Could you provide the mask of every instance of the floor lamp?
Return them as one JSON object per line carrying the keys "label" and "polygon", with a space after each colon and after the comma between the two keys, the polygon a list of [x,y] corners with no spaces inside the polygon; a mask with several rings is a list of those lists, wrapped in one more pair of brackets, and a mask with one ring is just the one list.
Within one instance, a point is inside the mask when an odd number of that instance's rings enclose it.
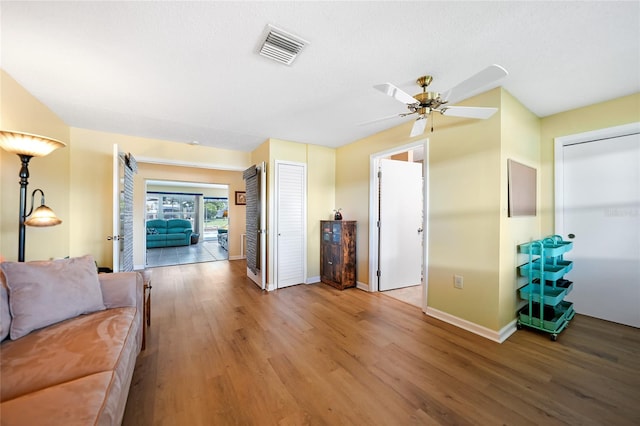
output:
{"label": "floor lamp", "polygon": [[[0,147],[8,152],[17,154],[20,158],[21,162],[21,168],[19,173],[20,181],[19,230],[18,261],[24,263],[25,251],[25,243],[26,225],[33,226],[52,226],[60,224],[61,220],[54,215],[56,214],[44,204],[44,192],[39,189],[33,190],[32,197],[31,207],[28,214],[26,210],[27,190],[29,174],[28,165],[32,157],[41,157],[47,155],[56,149],[66,146],[63,142],[49,138],[20,132],[2,130],[0,133]],[[39,191],[42,197],[40,206],[34,210],[34,204],[35,194]]]}

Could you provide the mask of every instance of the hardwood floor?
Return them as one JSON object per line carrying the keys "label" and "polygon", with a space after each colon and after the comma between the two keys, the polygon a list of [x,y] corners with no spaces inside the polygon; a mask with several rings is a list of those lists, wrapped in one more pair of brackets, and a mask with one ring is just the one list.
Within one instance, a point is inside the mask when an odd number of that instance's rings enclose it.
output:
{"label": "hardwood floor", "polygon": [[379,294],[371,294],[355,289],[340,291],[324,284],[302,285],[264,294],[244,276],[246,268],[244,261],[226,261],[157,268],[152,271],[153,299],[151,327],[147,336],[147,349],[139,356],[122,425],[449,425],[559,425],[640,425],[640,330],[578,315],[554,343],[547,335],[521,329],[500,345],[427,316],[415,307]]}

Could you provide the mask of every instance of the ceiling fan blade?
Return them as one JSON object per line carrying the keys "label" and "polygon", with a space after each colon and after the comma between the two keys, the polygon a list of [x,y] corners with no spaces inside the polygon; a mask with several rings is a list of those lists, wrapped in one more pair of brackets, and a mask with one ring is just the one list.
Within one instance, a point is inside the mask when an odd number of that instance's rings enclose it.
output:
{"label": "ceiling fan blade", "polygon": [[453,104],[459,101],[467,98],[473,95],[477,91],[481,89],[487,88],[490,84],[495,83],[499,80],[507,76],[508,72],[504,68],[499,65],[494,64],[486,68],[478,73],[455,86],[443,94],[442,99],[446,100],[449,104]]}
{"label": "ceiling fan blade", "polygon": [[415,113],[399,113],[401,114],[396,114],[375,119],[369,121],[357,123],[357,125],[366,125],[376,123],[382,121],[389,120],[387,119],[400,118],[405,117]]}
{"label": "ceiling fan blade", "polygon": [[415,122],[412,128],[410,135],[410,137],[414,137],[423,134],[426,127],[427,121],[427,120],[425,116],[420,116]]}
{"label": "ceiling fan blade", "polygon": [[401,116],[400,114],[395,114],[393,115],[387,116],[363,122],[358,123],[356,124],[360,126],[364,125],[367,125],[394,118],[397,118]]}
{"label": "ceiling fan blade", "polygon": [[419,103],[419,101],[414,98],[410,95],[393,85],[389,83],[381,84],[372,86],[378,90],[388,95],[405,104],[410,104]]}
{"label": "ceiling fan blade", "polygon": [[454,106],[449,107],[442,107],[442,114],[448,116],[469,118],[482,119],[487,119],[497,112],[498,108],[488,107],[474,107]]}

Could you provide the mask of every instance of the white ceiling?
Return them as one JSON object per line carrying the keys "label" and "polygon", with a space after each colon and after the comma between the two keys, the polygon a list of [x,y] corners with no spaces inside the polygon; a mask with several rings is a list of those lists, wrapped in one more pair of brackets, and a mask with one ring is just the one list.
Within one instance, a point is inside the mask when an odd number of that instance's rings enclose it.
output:
{"label": "white ceiling", "polygon": [[[413,95],[420,91],[413,81],[427,72],[435,77],[430,89],[442,92],[495,62],[510,71],[502,85],[534,113],[541,117],[640,91],[640,1],[520,2],[361,2],[1,2],[1,67],[71,126],[146,137],[249,151],[270,137],[333,147],[341,146],[411,119],[393,119],[364,126],[360,123],[404,111],[403,105],[371,88],[376,83],[392,82]],[[267,23],[298,35],[311,43],[291,66],[279,64],[256,54]]]}

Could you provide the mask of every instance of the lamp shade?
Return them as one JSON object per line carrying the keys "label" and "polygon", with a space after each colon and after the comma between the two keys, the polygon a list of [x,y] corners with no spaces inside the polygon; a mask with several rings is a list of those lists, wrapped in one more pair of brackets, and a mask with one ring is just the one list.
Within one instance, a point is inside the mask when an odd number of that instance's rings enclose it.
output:
{"label": "lamp shade", "polygon": [[66,147],[64,143],[57,140],[42,136],[19,132],[2,130],[0,133],[0,147],[8,152],[33,157],[40,157],[45,156],[58,148]]}
{"label": "lamp shade", "polygon": [[62,223],[62,220],[58,218],[55,214],[50,208],[43,204],[34,210],[35,211],[24,221],[25,225],[39,227],[43,227],[54,226]]}

